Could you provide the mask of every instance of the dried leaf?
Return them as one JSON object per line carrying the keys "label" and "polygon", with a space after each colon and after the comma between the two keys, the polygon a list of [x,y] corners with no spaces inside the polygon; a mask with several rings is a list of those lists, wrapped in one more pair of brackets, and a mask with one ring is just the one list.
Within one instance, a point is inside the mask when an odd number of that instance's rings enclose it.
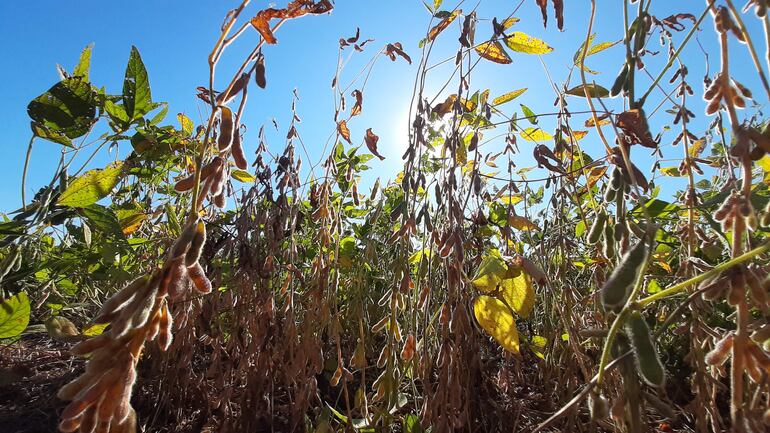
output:
{"label": "dried leaf", "polygon": [[428,41],[432,41],[444,30],[462,13],[462,10],[456,8],[450,15],[445,18],[435,26],[431,28],[428,34]]}
{"label": "dried leaf", "polygon": [[349,143],[351,143],[350,136],[350,132],[349,128],[348,128],[345,120],[342,120],[338,122],[337,126],[337,130],[340,135]]}
{"label": "dried leaf", "polygon": [[396,55],[397,55],[403,58],[410,64],[412,63],[411,59],[403,50],[403,48],[400,42],[396,42],[392,44],[387,44],[385,51],[385,53],[392,61],[396,61]]}
{"label": "dried leaf", "polygon": [[512,215],[508,217],[508,224],[512,227],[519,230],[524,231],[538,230],[538,225],[533,222],[525,217],[517,215]]}
{"label": "dried leaf", "polygon": [[371,128],[366,129],[365,141],[366,145],[370,152],[376,156],[381,160],[386,159],[378,152],[377,145],[379,137],[373,133]]}
{"label": "dried leaf", "polygon": [[361,113],[362,109],[362,92],[359,90],[354,90],[351,95],[355,98],[355,103],[353,107],[351,108],[350,117],[356,116],[357,115]]}
{"label": "dried leaf", "polygon": [[334,7],[329,0],[322,0],[315,2],[304,0],[294,0],[286,6],[288,7],[282,9],[268,8],[261,11],[250,21],[251,25],[256,29],[268,44],[275,44],[277,41],[270,26],[270,20],[275,19],[288,19],[297,18],[307,14],[322,14],[330,12]]}

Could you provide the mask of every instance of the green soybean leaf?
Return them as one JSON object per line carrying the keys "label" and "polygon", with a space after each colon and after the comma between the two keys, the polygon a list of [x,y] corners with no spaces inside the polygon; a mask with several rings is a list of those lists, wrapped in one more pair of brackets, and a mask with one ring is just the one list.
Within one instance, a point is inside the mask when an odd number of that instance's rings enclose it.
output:
{"label": "green soybean leaf", "polygon": [[53,86],[47,91],[30,102],[27,108],[28,114],[33,121],[33,133],[37,136],[48,139],[54,136],[62,136],[72,139],[80,137],[86,134],[96,120],[96,109],[97,105],[96,94],[90,84],[80,78],[71,77],[63,80]]}
{"label": "green soybean leaf", "polygon": [[104,206],[96,204],[92,204],[88,206],[81,208],[79,212],[88,220],[90,226],[107,235],[113,236],[119,239],[125,238],[123,232],[119,219],[113,210]]}
{"label": "green soybean leaf", "polygon": [[609,96],[609,90],[599,85],[593,84],[588,84],[584,86],[580,85],[566,91],[566,93],[573,96],[585,97],[584,88],[588,90],[588,95],[593,98],[601,98]]}
{"label": "green soybean leaf", "polygon": [[152,101],[150,88],[147,71],[137,48],[133,45],[126,69],[123,90],[123,105],[128,116],[132,120],[137,119],[150,111],[155,107]]}
{"label": "green soybean leaf", "polygon": [[123,174],[123,161],[119,161],[109,165],[103,169],[90,170],[73,181],[60,197],[58,201],[60,205],[83,208],[90,205],[107,196],[110,192],[120,180]]}
{"label": "green soybean leaf", "polygon": [[81,77],[84,81],[89,81],[89,76],[91,57],[93,46],[93,44],[88,44],[82,51],[80,56],[79,61],[73,71],[73,77]]}
{"label": "green soybean leaf", "polygon": [[524,114],[524,115],[530,123],[534,125],[538,123],[538,120],[536,114],[527,106],[523,104],[520,104],[521,107]]}
{"label": "green soybean leaf", "polygon": [[29,323],[31,310],[29,300],[25,292],[21,292],[10,298],[5,300],[0,303],[0,338],[10,338],[18,336],[24,331]]}

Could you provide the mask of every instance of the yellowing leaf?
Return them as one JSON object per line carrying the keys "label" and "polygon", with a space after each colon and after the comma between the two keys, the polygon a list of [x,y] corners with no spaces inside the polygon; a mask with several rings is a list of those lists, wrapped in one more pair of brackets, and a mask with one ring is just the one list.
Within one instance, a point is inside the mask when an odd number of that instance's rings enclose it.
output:
{"label": "yellowing leaf", "polygon": [[534,128],[530,127],[532,128],[527,128],[521,131],[520,136],[521,134],[522,139],[533,142],[540,142],[552,140],[553,136],[539,128]]}
{"label": "yellowing leaf", "polygon": [[93,324],[84,328],[81,333],[86,336],[91,337],[97,336],[103,333],[107,326],[109,326],[109,322],[104,324]]}
{"label": "yellowing leaf", "polygon": [[520,89],[514,90],[497,97],[492,100],[492,105],[500,105],[504,103],[508,102],[516,98],[526,92],[527,88]]}
{"label": "yellowing leaf", "polygon": [[491,336],[505,349],[514,354],[519,354],[520,348],[519,337],[513,314],[505,303],[495,298],[489,296],[481,295],[474,302],[473,308],[476,319],[481,327]]}
{"label": "yellowing leaf", "polygon": [[188,118],[185,114],[181,113],[177,113],[177,117],[180,123],[183,133],[188,136],[192,134],[194,127],[192,120]]}
{"label": "yellowing leaf", "polygon": [[526,218],[522,216],[516,215],[511,215],[508,219],[509,225],[519,230],[524,231],[537,230],[538,226],[533,222]]}
{"label": "yellowing leaf", "polygon": [[581,140],[583,138],[588,135],[588,131],[580,130],[572,130],[572,137],[577,141]]}
{"label": "yellowing leaf", "polygon": [[[609,118],[609,116],[601,117],[602,116],[598,117],[598,125],[601,126],[609,125],[611,122]],[[587,127],[593,127],[597,124],[596,123],[593,116],[591,116],[585,121],[584,125]]]}
{"label": "yellowing leaf", "polygon": [[499,201],[506,205],[514,205],[522,201],[523,201],[523,197],[520,195],[505,195],[501,197],[500,197]]}
{"label": "yellowing leaf", "polygon": [[490,42],[483,43],[475,47],[478,54],[482,57],[493,62],[503,64],[508,64],[512,62],[511,58],[504,50],[502,45],[497,41],[488,41]]}
{"label": "yellowing leaf", "polygon": [[95,169],[87,172],[73,181],[69,186],[61,195],[58,201],[59,205],[75,207],[85,207],[95,203],[99,200],[107,196],[122,178],[124,161],[119,161],[109,165],[103,169]]}
{"label": "yellowing leaf", "polygon": [[513,51],[528,54],[546,54],[552,52],[553,48],[540,39],[530,36],[522,32],[512,32],[505,40],[506,45]]}
{"label": "yellowing leaf", "polygon": [[256,178],[251,174],[244,170],[235,169],[231,173],[232,178],[244,183],[252,183],[256,181]]}
{"label": "yellowing leaf", "polygon": [[31,309],[27,293],[21,292],[16,295],[3,301],[0,304],[0,339],[16,337],[24,331],[29,323]]}
{"label": "yellowing leaf", "polygon": [[536,295],[532,283],[530,276],[524,272],[520,272],[515,278],[508,278],[500,282],[500,295],[510,308],[520,316],[524,318],[528,318],[534,308]]}
{"label": "yellowing leaf", "polygon": [[702,152],[705,148],[705,140],[701,139],[690,144],[689,149],[689,156],[692,157],[699,157]]}
{"label": "yellowing leaf", "polygon": [[511,27],[516,23],[520,21],[520,19],[516,17],[509,17],[504,20],[504,21],[500,23],[503,29],[507,30]]}
{"label": "yellowing leaf", "polygon": [[142,222],[147,219],[147,215],[143,213],[135,213],[119,220],[120,227],[124,235],[128,236],[138,230]]}
{"label": "yellowing leaf", "polygon": [[600,167],[595,167],[590,170],[588,174],[588,180],[587,185],[589,189],[605,174],[608,169],[608,166],[598,166]]}
{"label": "yellowing leaf", "polygon": [[661,167],[660,170],[661,174],[665,175],[666,176],[676,177],[680,177],[683,175],[680,171],[678,167],[674,166],[669,166],[671,167]]}
{"label": "yellowing leaf", "polygon": [[508,269],[507,266],[501,257],[494,255],[489,255],[484,257],[478,269],[476,277],[472,282],[477,289],[484,293],[490,293],[497,289],[498,284],[506,277]]}

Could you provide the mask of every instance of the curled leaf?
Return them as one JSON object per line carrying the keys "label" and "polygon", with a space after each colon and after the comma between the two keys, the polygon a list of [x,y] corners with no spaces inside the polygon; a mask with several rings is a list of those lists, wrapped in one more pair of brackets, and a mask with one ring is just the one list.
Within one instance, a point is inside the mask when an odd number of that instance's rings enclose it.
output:
{"label": "curled leaf", "polygon": [[497,41],[488,41],[490,42],[483,43],[475,47],[477,52],[481,57],[499,64],[510,64],[512,61],[509,55],[504,50],[502,45]]}
{"label": "curled leaf", "polygon": [[366,145],[370,152],[376,156],[381,160],[386,159],[378,152],[377,145],[379,137],[373,133],[371,128],[366,129],[365,141]]}

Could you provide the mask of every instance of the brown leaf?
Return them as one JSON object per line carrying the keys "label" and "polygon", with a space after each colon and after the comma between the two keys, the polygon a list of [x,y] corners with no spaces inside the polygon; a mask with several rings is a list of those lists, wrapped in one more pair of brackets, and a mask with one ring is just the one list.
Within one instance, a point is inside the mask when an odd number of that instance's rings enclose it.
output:
{"label": "brown leaf", "polygon": [[378,152],[377,145],[379,137],[373,133],[371,128],[368,128],[366,132],[365,138],[365,142],[367,147],[371,153],[378,157],[381,160],[386,159]]}
{"label": "brown leaf", "polygon": [[505,51],[502,45],[497,41],[488,41],[490,42],[483,43],[475,47],[478,54],[482,57],[493,62],[503,64],[508,64],[512,62],[511,58]]}
{"label": "brown leaf", "polygon": [[270,20],[275,18],[278,19],[288,19],[297,18],[307,14],[322,14],[330,12],[334,7],[329,0],[321,0],[317,2],[306,0],[294,0],[286,6],[288,7],[282,9],[268,8],[261,11],[250,21],[251,25],[256,29],[268,44],[276,44],[277,40],[274,35],[270,26]]}
{"label": "brown leaf", "polygon": [[437,105],[432,109],[432,113],[437,115],[441,117],[449,113],[452,109],[457,99],[457,94],[452,94],[447,97],[445,101]]}
{"label": "brown leaf", "polygon": [[445,18],[435,26],[431,28],[428,34],[428,41],[432,41],[444,30],[462,13],[462,10],[456,8],[450,15]]}
{"label": "brown leaf", "polygon": [[640,144],[645,147],[656,149],[659,144],[652,138],[644,111],[637,109],[632,109],[616,115],[616,126],[621,129],[630,141],[631,144]]}
{"label": "brown leaf", "polygon": [[[563,30],[563,0],[552,0],[554,11],[557,21],[557,26],[559,30]],[[548,18],[547,13],[547,4],[548,0],[535,0],[541,11],[544,27],[546,27]]]}
{"label": "brown leaf", "polygon": [[359,90],[354,90],[351,94],[355,99],[355,103],[353,107],[351,109],[350,117],[353,117],[361,113],[362,109],[362,92]]}
{"label": "brown leaf", "polygon": [[400,42],[396,42],[392,44],[387,44],[385,51],[385,53],[392,61],[396,61],[396,55],[397,55],[403,58],[411,65],[411,59],[403,50],[403,48]]}
{"label": "brown leaf", "polygon": [[351,143],[350,136],[350,132],[349,128],[348,128],[345,120],[342,120],[338,122],[337,126],[337,130],[340,135],[349,143]]}

